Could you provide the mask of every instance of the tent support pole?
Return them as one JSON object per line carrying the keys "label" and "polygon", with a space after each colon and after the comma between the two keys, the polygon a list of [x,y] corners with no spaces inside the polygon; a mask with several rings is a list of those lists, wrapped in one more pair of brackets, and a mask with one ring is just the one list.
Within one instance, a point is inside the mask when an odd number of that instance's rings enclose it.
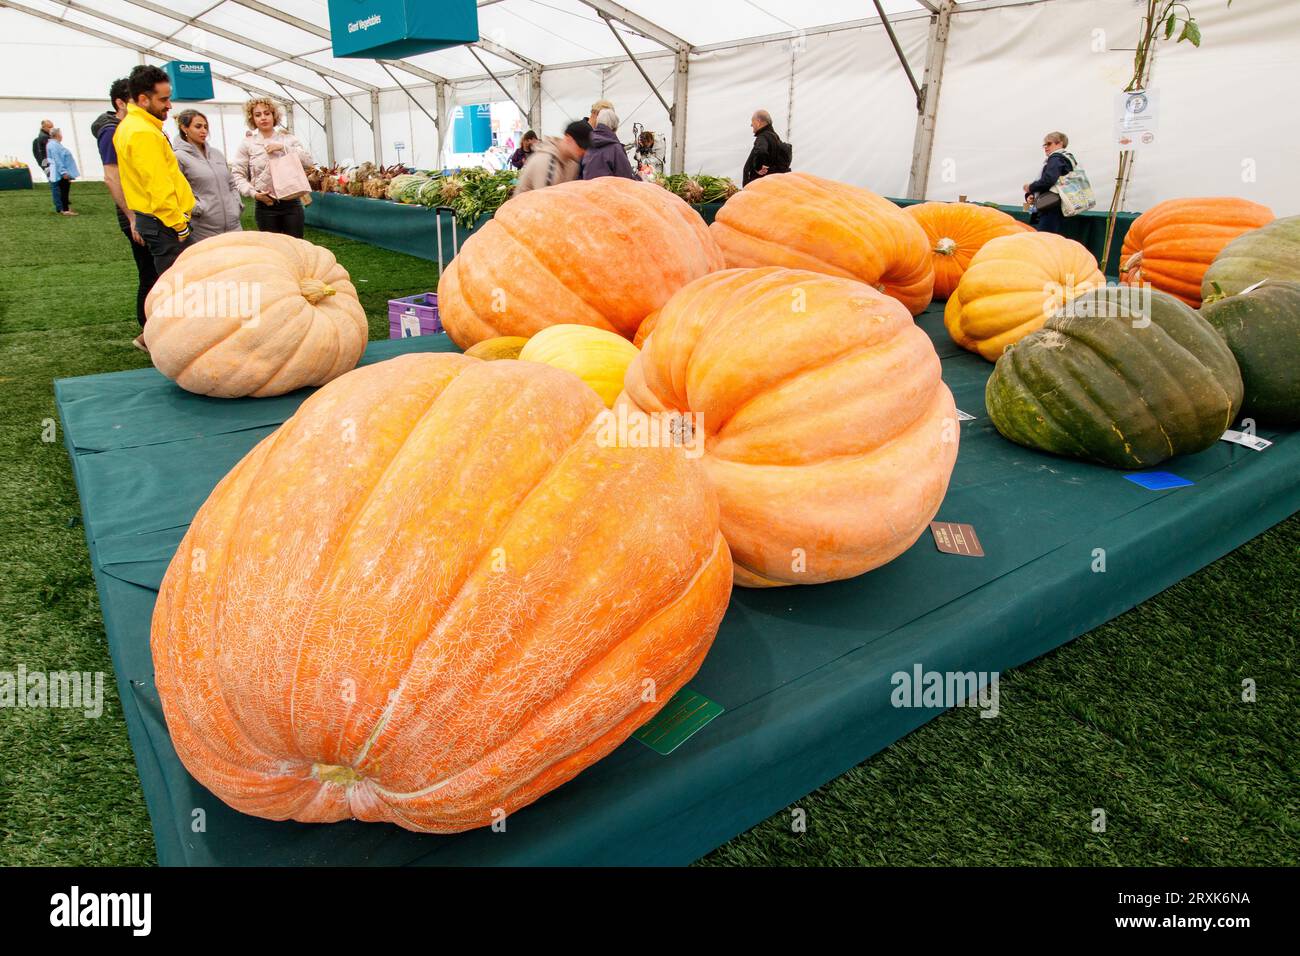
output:
{"label": "tent support pole", "polygon": [[924,80],[920,92],[908,191],[908,198],[924,199],[928,188],[929,173],[932,157],[934,135],[950,26],[950,18],[954,8],[953,0],[941,0],[937,14],[931,17]]}
{"label": "tent support pole", "polygon": [[327,165],[332,169],[335,164],[335,156],[332,115],[332,100],[327,97],[323,102],[324,121],[323,126],[325,131],[326,143]]}
{"label": "tent support pole", "polygon": [[383,166],[383,152],[379,94],[378,90],[370,92],[372,122],[371,126],[374,152],[374,163],[378,168]]}
{"label": "tent support pole", "polygon": [[529,115],[528,111],[522,108],[518,102],[498,76],[489,69],[476,50],[471,45],[465,48],[470,52],[518,111],[523,116]]}
{"label": "tent support pole", "polygon": [[917,104],[918,112],[921,108],[922,91],[916,80],[891,24],[883,9],[880,0],[873,0],[881,22],[885,28],[892,45],[917,98]]}
{"label": "tent support pole", "polygon": [[674,104],[669,113],[672,125],[672,147],[670,173],[683,173],[685,166],[686,130],[688,96],[689,52],[682,48],[675,53],[676,65],[674,81]]}
{"label": "tent support pole", "polygon": [[673,108],[666,101],[627,44],[614,26],[612,20],[607,14],[600,12],[599,14],[634,66],[646,82],[652,92],[659,101],[671,119],[673,113]]}
{"label": "tent support pole", "polygon": [[435,106],[437,117],[436,129],[437,137],[437,154],[435,168],[442,169],[445,141],[445,133],[449,116],[447,104],[447,83],[437,83],[435,89],[436,95]]}
{"label": "tent support pole", "polygon": [[542,126],[542,69],[538,67],[529,70],[530,90],[530,109],[528,119],[530,128],[535,131],[540,131]]}

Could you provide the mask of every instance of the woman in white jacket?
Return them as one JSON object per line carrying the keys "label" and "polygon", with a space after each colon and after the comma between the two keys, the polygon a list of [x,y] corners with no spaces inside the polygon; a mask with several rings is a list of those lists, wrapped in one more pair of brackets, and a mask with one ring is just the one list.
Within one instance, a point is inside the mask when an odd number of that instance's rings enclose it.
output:
{"label": "woman in white jacket", "polygon": [[243,206],[234,178],[222,152],[208,143],[209,129],[207,118],[197,110],[185,109],[176,116],[178,134],[174,147],[178,163],[197,200],[190,215],[191,242],[233,231],[240,231]]}
{"label": "woman in white jacket", "polygon": [[313,164],[310,154],[296,136],[276,128],[283,122],[283,113],[279,105],[265,98],[255,98],[244,105],[245,117],[250,130],[238,148],[231,169],[240,193],[256,200],[255,219],[259,231],[282,233],[302,239],[304,228],[304,213],[301,201],[297,198],[281,199],[275,195],[269,164],[272,158],[288,154],[297,158],[305,170]]}

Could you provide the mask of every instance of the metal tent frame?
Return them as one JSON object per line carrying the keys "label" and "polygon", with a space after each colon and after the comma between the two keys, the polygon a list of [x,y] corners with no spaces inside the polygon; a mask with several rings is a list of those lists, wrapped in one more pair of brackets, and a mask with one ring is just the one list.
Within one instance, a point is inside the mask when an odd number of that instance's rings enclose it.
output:
{"label": "metal tent frame", "polygon": [[[191,16],[150,0],[124,0],[147,15],[137,21],[100,9],[83,0],[38,0],[47,10],[28,5],[34,0],[0,0],[0,5],[121,46],[162,62],[176,57],[166,49],[198,53],[234,72],[213,72],[216,78],[255,95],[278,96],[258,80],[279,88],[309,117],[325,130],[329,161],[333,162],[333,100],[342,99],[371,130],[376,158],[383,156],[379,93],[399,90],[435,123],[440,156],[447,126],[449,86],[492,81],[539,128],[545,72],[552,70],[631,63],[663,106],[671,123],[671,172],[684,170],[691,55],[792,38],[792,33],[751,36],[728,42],[696,46],[648,17],[611,0],[575,0],[611,31],[623,53],[589,60],[545,64],[487,36],[467,48],[484,72],[453,79],[406,59],[363,61],[380,65],[393,85],[382,85],[346,68],[347,60],[318,61],[330,51],[328,26],[285,12],[261,0],[216,0]],[[929,30],[923,76],[919,84],[893,32],[890,18],[879,0],[873,0],[877,17],[832,23],[796,32],[810,34],[880,25],[886,30],[917,98],[917,115],[908,195],[920,199],[927,186],[951,15],[955,12],[1036,2],[1040,0],[913,0],[917,9],[892,15],[894,20],[928,17]],[[211,22],[217,8],[238,8],[293,30],[302,41],[296,54]],[[672,102],[667,102],[647,73],[641,61],[662,56],[674,57]],[[229,46],[219,52],[179,36],[189,29],[221,39]],[[123,29],[155,42],[151,46],[116,36],[84,19]],[[526,73],[528,108],[518,102],[507,84]],[[435,116],[415,97],[412,89],[431,86],[435,89]],[[324,118],[319,120],[293,92],[322,101]],[[370,117],[366,117],[350,99],[359,94],[370,98]],[[647,41],[660,49],[637,54],[627,40]],[[532,0],[476,0],[480,8]],[[316,77],[322,85],[302,80],[302,70]]]}

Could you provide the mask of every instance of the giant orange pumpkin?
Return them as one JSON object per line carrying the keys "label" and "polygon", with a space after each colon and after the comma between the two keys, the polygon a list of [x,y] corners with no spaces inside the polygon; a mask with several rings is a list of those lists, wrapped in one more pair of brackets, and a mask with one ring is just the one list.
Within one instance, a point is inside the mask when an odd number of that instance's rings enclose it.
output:
{"label": "giant orange pumpkin", "polygon": [[466,241],[439,281],[440,320],[452,340],[463,349],[495,336],[529,336],[554,324],[582,324],[613,331],[631,340],[641,322],[687,282],[723,266],[722,258],[701,217],[682,200],[658,185],[609,176],[526,192],[507,201],[485,225]]}
{"label": "giant orange pumpkin", "polygon": [[991,239],[1032,229],[996,207],[964,202],[924,202],[905,207],[904,212],[916,220],[925,232],[930,246],[935,274],[934,298],[941,301],[949,298],[974,255]]}
{"label": "giant orange pumpkin", "polygon": [[1193,308],[1200,307],[1202,280],[1210,264],[1229,242],[1245,233],[1264,226],[1276,217],[1268,207],[1243,199],[1231,197],[1170,199],[1155,205],[1134,220],[1123,242],[1121,256],[1121,281],[1129,284],[1148,283],[1156,289],[1175,296]]}
{"label": "giant orange pumpkin", "polygon": [[1088,289],[1106,285],[1094,255],[1084,245],[1058,235],[1031,231],[991,239],[975,254],[944,309],[944,322],[955,343],[995,362],[1006,347],[1040,328],[1051,314]]}
{"label": "giant orange pumpkin", "polygon": [[925,310],[933,295],[934,275],[926,234],[913,219],[888,200],[866,189],[803,173],[789,173],[758,178],[728,200],[718,212],[711,229],[725,257],[727,267],[780,266],[814,271],[859,280],[902,302],[914,316]]}
{"label": "giant orange pumpkin", "polygon": [[286,235],[258,232],[233,232],[208,238],[187,248],[157,282],[146,301],[145,343],[156,368],[187,391],[218,397],[272,396],[327,382],[356,367],[368,339],[368,321],[348,274],[329,250]]}
{"label": "giant orange pumpkin", "polygon": [[698,669],[728,604],[732,562],[718,528],[717,504],[701,467],[678,448],[621,447],[597,441],[600,399],[575,376],[541,364],[509,360],[487,362],[454,354],[418,354],[359,369],[320,390],[225,477],[198,512],[165,576],[152,620],[152,647],[157,686],[175,750],[194,777],[234,809],[270,819],[389,821],[417,831],[452,832],[482,826],[535,800],[610,752],[664,705]]}
{"label": "giant orange pumpkin", "polygon": [[855,576],[894,559],[923,532],[944,497],[959,445],[953,399],[940,376],[940,363],[931,341],[898,302],[857,281],[800,270],[763,268],[725,270],[687,285],[662,308],[656,328],[629,369],[617,408],[661,414],[692,413],[709,474],[719,497],[722,529],[734,556],[736,583],[755,587],[824,582]]}

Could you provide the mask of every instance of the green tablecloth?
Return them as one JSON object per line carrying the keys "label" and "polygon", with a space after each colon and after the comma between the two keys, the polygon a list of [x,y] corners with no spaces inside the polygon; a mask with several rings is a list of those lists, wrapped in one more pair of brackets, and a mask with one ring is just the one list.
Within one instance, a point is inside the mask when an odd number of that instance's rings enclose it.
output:
{"label": "green tablecloth", "polygon": [[[961,451],[940,519],[974,524],[988,555],[980,559],[938,553],[928,534],[892,564],[853,580],[812,587],[735,592],[712,651],[691,686],[727,709],[667,758],[632,740],[572,781],[511,817],[505,834],[478,830],[457,836],[420,836],[389,825],[351,823],[317,826],[272,822],[236,814],[195,783],[177,760],[162,718],[149,654],[149,622],[160,579],[193,514],[222,475],[298,406],[306,392],[273,399],[224,401],[187,395],[151,369],[56,381],[54,389],[78,488],[118,686],[158,849],[163,864],[686,863],[808,793],[933,717],[939,708],[894,708],[890,676],[899,671],[998,671],[1018,665],[1115,616],[1300,509],[1300,435],[1263,433],[1277,443],[1262,453],[1225,443],[1162,466],[1196,483],[1164,493],[1144,490],[1115,471],[1036,453],[1001,440],[986,417],[982,391],[991,366],[948,342],[937,307],[921,319],[943,357],[944,374],[961,408],[977,417],[962,425]],[[407,351],[451,349],[444,335],[371,343],[364,361],[375,362]],[[206,810],[206,832],[194,833],[190,824],[198,807]],[[1096,548],[1106,549],[1106,573],[1092,571]]]}
{"label": "green tablecloth", "polygon": [[8,169],[0,169],[0,191],[33,188],[33,182],[29,167]]}
{"label": "green tablecloth", "polygon": [[431,261],[438,261],[438,242],[440,229],[442,234],[444,264],[453,258],[455,249],[479,226],[491,217],[484,215],[470,230],[453,228],[454,216],[448,211],[438,212],[432,208],[333,193],[313,192],[311,204],[305,207],[305,224],[392,251],[404,253]]}
{"label": "green tablecloth", "polygon": [[[306,208],[306,224],[386,249],[437,261],[439,215],[429,208],[331,193],[313,193],[313,203]],[[1085,244],[1099,259],[1104,245],[1106,218],[1105,212],[1089,212],[1066,220],[1066,235]],[[1117,276],[1122,241],[1137,213],[1121,213],[1117,221],[1107,275]],[[452,230],[450,213],[444,213],[441,218],[444,263],[451,260],[455,244],[464,242],[473,230]],[[707,223],[711,223],[723,202],[694,206]],[[1023,222],[1029,217],[1019,206],[997,206]],[[902,207],[920,200],[891,199]],[[476,229],[491,217],[485,215],[474,225]]]}

